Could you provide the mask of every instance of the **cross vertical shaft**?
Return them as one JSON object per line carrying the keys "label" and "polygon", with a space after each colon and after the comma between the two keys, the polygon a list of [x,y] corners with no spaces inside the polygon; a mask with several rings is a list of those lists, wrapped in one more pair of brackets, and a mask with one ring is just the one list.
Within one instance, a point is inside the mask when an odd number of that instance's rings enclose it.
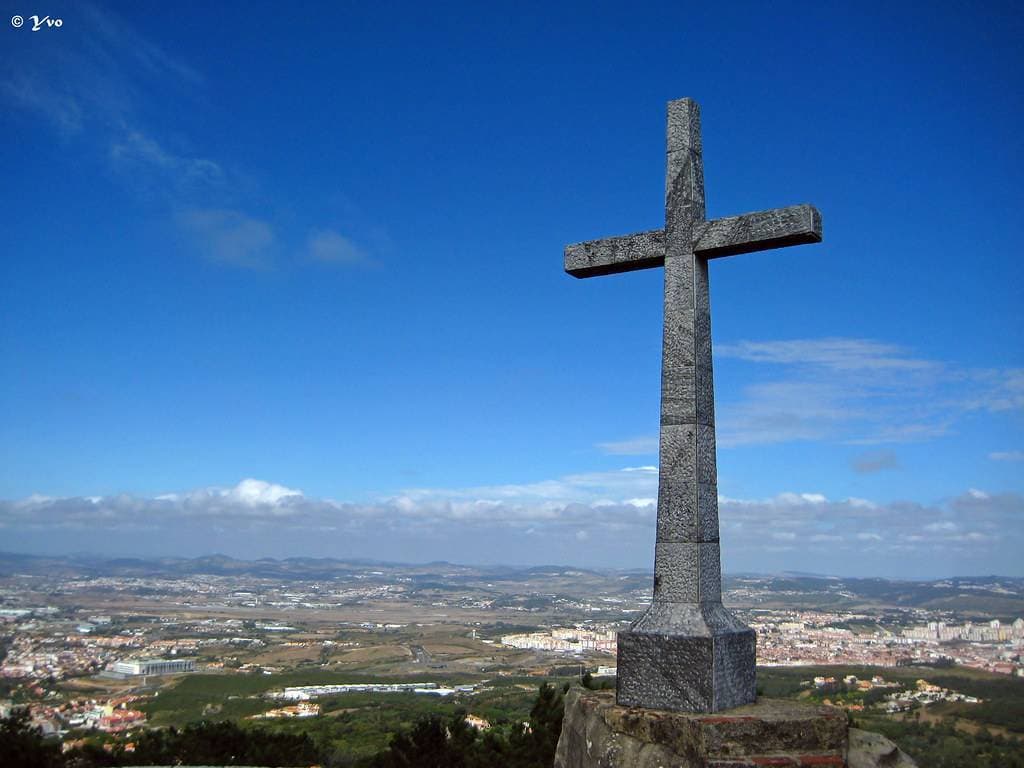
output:
{"label": "cross vertical shaft", "polygon": [[699,107],[693,100],[685,99],[668,103],[665,216],[664,309],[661,412],[660,424],[658,516],[656,544],[654,600],[661,602],[697,603],[721,601],[715,439],[708,270],[707,260],[694,253],[695,231],[705,220],[705,208]]}

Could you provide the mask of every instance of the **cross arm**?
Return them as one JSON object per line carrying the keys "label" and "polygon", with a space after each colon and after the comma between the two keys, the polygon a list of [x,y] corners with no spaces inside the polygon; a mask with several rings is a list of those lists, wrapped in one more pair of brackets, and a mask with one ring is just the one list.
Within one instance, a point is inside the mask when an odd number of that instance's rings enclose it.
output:
{"label": "cross arm", "polygon": [[655,267],[663,264],[665,252],[665,239],[663,230],[654,230],[628,235],[608,238],[570,245],[564,249],[564,263],[565,271],[574,277],[583,278]]}
{"label": "cross arm", "polygon": [[[800,244],[822,242],[822,220],[817,208],[808,204],[803,204],[711,220],[698,225],[694,233],[694,253],[702,258],[710,259]],[[564,249],[564,269],[577,279],[662,266],[665,255],[665,235],[663,229],[569,245]]]}
{"label": "cross arm", "polygon": [[694,251],[697,255],[707,259],[734,255],[792,245],[822,242],[822,219],[817,209],[813,205],[803,204],[788,207],[711,220],[702,225],[703,229],[696,233]]}

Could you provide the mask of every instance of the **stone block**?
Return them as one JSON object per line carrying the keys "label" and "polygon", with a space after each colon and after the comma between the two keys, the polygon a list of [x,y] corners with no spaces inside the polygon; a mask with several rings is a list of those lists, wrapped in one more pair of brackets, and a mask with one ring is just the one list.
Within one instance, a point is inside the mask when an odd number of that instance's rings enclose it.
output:
{"label": "stone block", "polygon": [[695,448],[697,432],[697,427],[694,423],[665,425],[661,427],[659,451],[660,463],[660,473],[662,477],[671,476],[680,482],[696,482],[696,453]]}
{"label": "stone block", "polygon": [[634,632],[630,630],[618,633],[617,668],[617,703],[622,706],[697,712],[715,712],[712,670],[714,654],[712,637],[676,636]]}
{"label": "stone block", "polygon": [[[749,629],[743,632],[725,633],[715,637],[713,670],[716,710],[726,710],[754,702],[756,698],[756,636],[753,630]],[[718,590],[720,596],[720,584]]]}
{"label": "stone block", "polygon": [[702,154],[702,145],[700,109],[696,101],[688,98],[670,101],[667,105],[666,134],[666,149],[667,153],[685,150],[691,150]]}
{"label": "stone block", "polygon": [[914,768],[914,764],[885,738],[849,729],[844,710],[792,701],[766,699],[719,714],[686,713],[627,707],[616,704],[609,692],[573,688],[567,693],[562,733],[556,753],[555,768],[748,768],[772,766],[792,768],[824,767],[848,768]]}
{"label": "stone block", "polygon": [[663,600],[696,603],[699,597],[699,544],[691,542],[657,542],[655,546],[654,601]]}
{"label": "stone block", "polygon": [[698,543],[698,602],[721,602],[720,546],[718,542]]}
{"label": "stone block", "polygon": [[658,542],[691,542],[699,540],[698,517],[699,513],[698,498],[698,487],[697,483],[680,480],[672,476],[667,476],[659,479],[657,527],[656,538]]}
{"label": "stone block", "polygon": [[665,425],[692,425],[697,424],[696,371],[693,366],[677,365],[666,362],[663,366],[661,375],[662,395],[660,424]]}
{"label": "stone block", "polygon": [[693,257],[687,251],[666,260],[666,267],[664,277],[664,296],[665,318],[671,312],[678,308],[692,309],[694,305],[693,284]]}
{"label": "stone block", "polygon": [[696,424],[696,460],[697,464],[696,473],[698,482],[713,485],[717,484],[716,444],[715,429],[714,425]]}
{"label": "stone block", "polygon": [[754,678],[756,640],[754,632],[737,621],[732,628],[710,626],[706,623],[695,632],[688,634],[666,633],[660,627],[648,632],[639,627],[640,622],[618,635],[618,652],[617,701],[618,705],[690,712],[714,712],[752,702],[756,696],[756,682]]}
{"label": "stone block", "polygon": [[[700,153],[686,150],[668,152],[667,158],[665,211],[666,231],[666,257],[678,253],[692,253],[695,228],[705,220],[704,181],[702,158]],[[672,236],[678,234],[678,239]]]}
{"label": "stone block", "polygon": [[711,366],[697,365],[695,369],[695,393],[696,423],[714,426],[715,422],[715,407],[713,383],[713,372]]}
{"label": "stone block", "polygon": [[719,518],[718,513],[717,490],[716,485],[699,483],[697,487],[697,520],[698,540],[702,542],[719,542]]}

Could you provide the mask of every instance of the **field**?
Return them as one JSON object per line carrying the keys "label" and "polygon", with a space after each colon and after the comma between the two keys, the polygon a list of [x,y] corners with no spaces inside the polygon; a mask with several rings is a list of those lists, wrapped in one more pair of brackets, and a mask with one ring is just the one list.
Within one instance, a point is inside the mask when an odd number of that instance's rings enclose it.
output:
{"label": "field", "polygon": [[[181,678],[143,706],[152,725],[182,725],[199,720],[235,720],[250,726],[285,732],[305,732],[320,745],[329,745],[332,752],[357,757],[372,755],[386,747],[393,735],[409,728],[421,717],[436,714],[448,717],[460,710],[482,717],[498,728],[517,727],[527,719],[542,680],[528,677],[501,677],[486,681],[472,694],[457,694],[447,697],[408,693],[354,693],[320,697],[321,717],[286,720],[248,720],[251,716],[265,712],[283,703],[264,697],[270,691],[296,685],[355,683],[434,682],[440,684],[464,684],[481,681],[465,675],[423,676],[412,678],[382,677],[310,670],[271,675],[194,675]],[[548,681],[560,684],[566,679],[552,678]]]}

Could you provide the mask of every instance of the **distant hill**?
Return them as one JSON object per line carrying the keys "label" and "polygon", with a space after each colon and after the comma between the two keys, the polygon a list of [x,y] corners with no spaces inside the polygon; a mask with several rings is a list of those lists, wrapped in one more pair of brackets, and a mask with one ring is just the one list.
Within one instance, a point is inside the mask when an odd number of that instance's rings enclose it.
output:
{"label": "distant hill", "polygon": [[[100,576],[179,579],[190,576],[252,577],[285,581],[358,579],[362,583],[392,583],[399,578],[417,592],[463,590],[499,595],[612,596],[634,599],[650,590],[651,573],[637,570],[598,570],[556,565],[536,566],[480,566],[437,562],[414,564],[355,559],[307,558],[241,560],[219,554],[193,558],[114,558],[88,555],[42,556],[0,552],[0,577],[18,574],[66,578],[92,578]],[[821,609],[900,609],[917,608],[969,615],[1011,617],[1024,616],[1024,578],[998,576],[962,577],[926,581],[843,577],[793,572],[777,574],[738,574],[725,577],[723,586],[728,604],[749,607],[803,607]]]}

